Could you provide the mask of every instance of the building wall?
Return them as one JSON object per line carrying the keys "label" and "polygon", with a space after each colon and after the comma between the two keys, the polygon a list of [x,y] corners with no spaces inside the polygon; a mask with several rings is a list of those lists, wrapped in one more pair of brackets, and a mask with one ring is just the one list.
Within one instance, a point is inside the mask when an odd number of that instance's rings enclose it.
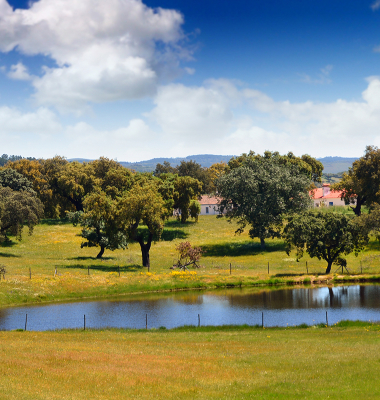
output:
{"label": "building wall", "polygon": [[217,205],[213,205],[203,204],[201,206],[201,210],[200,215],[215,215],[219,214],[219,209]]}
{"label": "building wall", "polygon": [[323,202],[323,206],[344,206],[346,205],[344,201],[339,198],[328,198],[326,199],[314,199],[314,207],[320,207],[322,204]]}

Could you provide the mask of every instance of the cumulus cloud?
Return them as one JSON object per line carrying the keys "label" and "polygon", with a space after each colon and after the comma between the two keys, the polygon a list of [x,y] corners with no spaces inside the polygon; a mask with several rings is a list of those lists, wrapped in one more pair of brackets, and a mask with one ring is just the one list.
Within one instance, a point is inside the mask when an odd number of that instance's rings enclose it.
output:
{"label": "cumulus cloud", "polygon": [[207,85],[189,88],[182,85],[169,85],[160,89],[155,101],[157,105],[149,115],[162,129],[162,134],[173,149],[187,154],[205,152],[228,154],[239,154],[250,149],[261,153],[268,149],[282,152],[293,151],[298,154],[309,153],[316,156],[333,155],[357,155],[369,144],[380,145],[380,136],[377,131],[380,121],[380,77],[371,77],[360,101],[348,101],[340,99],[330,103],[317,103],[310,101],[299,103],[292,103],[288,101],[277,102],[263,92],[238,86],[226,80],[207,82]]}
{"label": "cumulus cloud", "polygon": [[179,12],[160,8],[154,9],[145,6],[141,0],[80,0],[40,0],[31,4],[29,9],[14,9],[4,0],[0,0],[0,51],[7,52],[15,49],[23,54],[48,56],[57,63],[55,67],[45,67],[41,76],[33,79],[32,83],[36,90],[36,99],[40,104],[53,105],[63,109],[77,109],[90,102],[103,102],[124,99],[134,99],[153,95],[162,77],[174,77],[178,72],[179,59],[191,56],[186,48],[181,45],[184,37],[181,27],[184,19]]}
{"label": "cumulus cloud", "polygon": [[22,63],[20,62],[10,67],[10,71],[7,74],[8,77],[15,80],[23,80],[27,81],[32,79],[31,74],[30,76],[27,67]]}

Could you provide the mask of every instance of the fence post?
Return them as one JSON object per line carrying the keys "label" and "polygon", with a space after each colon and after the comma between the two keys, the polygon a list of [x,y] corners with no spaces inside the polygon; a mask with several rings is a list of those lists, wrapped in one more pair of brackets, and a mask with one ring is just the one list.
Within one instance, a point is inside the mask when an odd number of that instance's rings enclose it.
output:
{"label": "fence post", "polygon": [[268,263],[268,275],[269,273],[269,261]]}
{"label": "fence post", "polygon": [[27,315],[26,313],[25,327],[24,331],[25,330],[26,332],[27,328]]}
{"label": "fence post", "polygon": [[146,316],[146,331],[148,328],[148,324],[147,313]]}
{"label": "fence post", "polygon": [[232,270],[231,262],[230,264],[230,276],[231,274],[231,268]]}
{"label": "fence post", "polygon": [[86,317],[84,313],[84,330],[86,330]]}
{"label": "fence post", "polygon": [[198,327],[200,327],[200,314],[198,314]]}
{"label": "fence post", "polygon": [[264,315],[262,311],[262,328],[264,328]]}
{"label": "fence post", "polygon": [[326,326],[328,326],[328,313],[326,310]]}

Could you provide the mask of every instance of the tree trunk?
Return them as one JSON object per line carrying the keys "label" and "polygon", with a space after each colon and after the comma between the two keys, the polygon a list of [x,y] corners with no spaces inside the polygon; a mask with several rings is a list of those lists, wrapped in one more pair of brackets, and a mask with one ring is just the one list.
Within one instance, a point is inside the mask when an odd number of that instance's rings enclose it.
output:
{"label": "tree trunk", "polygon": [[265,240],[264,238],[260,238],[260,240],[261,250],[265,250],[266,244],[265,245]]}
{"label": "tree trunk", "polygon": [[333,263],[333,261],[328,261],[328,265],[326,269],[326,274],[329,274],[331,272],[331,268]]}
{"label": "tree trunk", "polygon": [[142,261],[143,267],[147,267],[149,272],[150,268],[150,260],[149,249],[144,243],[141,247],[142,255]]}
{"label": "tree trunk", "polygon": [[102,244],[101,247],[101,249],[96,258],[99,259],[103,256],[105,248]]}
{"label": "tree trunk", "polygon": [[150,258],[149,253],[153,236],[153,234],[149,233],[149,235],[147,243],[145,244],[142,236],[138,236],[136,239],[140,245],[141,250],[142,254],[142,261],[143,267],[147,267],[149,272],[150,268]]}

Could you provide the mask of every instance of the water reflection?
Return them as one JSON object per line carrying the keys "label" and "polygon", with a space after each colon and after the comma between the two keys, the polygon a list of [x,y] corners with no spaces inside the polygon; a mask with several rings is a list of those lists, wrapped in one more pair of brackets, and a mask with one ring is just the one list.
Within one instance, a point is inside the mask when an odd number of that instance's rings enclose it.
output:
{"label": "water reflection", "polygon": [[145,328],[146,314],[148,315],[148,327],[157,327],[164,326],[168,328],[184,325],[196,325],[200,314],[202,325],[242,324],[261,324],[261,313],[264,313],[265,326],[282,326],[305,323],[314,324],[325,321],[325,311],[329,312],[329,322],[334,323],[343,319],[380,320],[380,285],[356,285],[335,287],[278,289],[271,290],[257,289],[229,289],[210,292],[180,292],[160,295],[138,296],[120,299],[22,307],[0,309],[0,329],[9,330],[24,327],[26,313],[28,316],[28,330],[42,330],[83,327],[83,315],[86,314],[86,327],[116,327]]}

